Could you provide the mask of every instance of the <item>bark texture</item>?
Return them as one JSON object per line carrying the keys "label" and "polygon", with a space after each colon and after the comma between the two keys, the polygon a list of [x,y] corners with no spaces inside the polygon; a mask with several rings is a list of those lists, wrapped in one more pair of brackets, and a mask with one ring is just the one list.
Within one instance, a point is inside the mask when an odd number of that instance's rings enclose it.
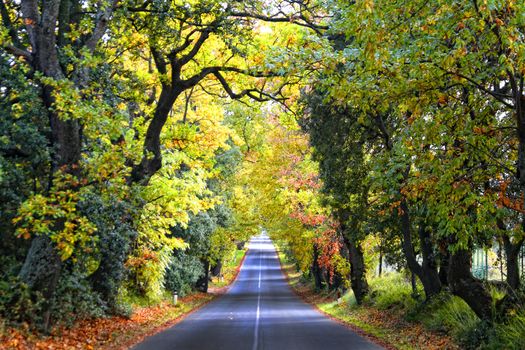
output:
{"label": "bark texture", "polygon": [[422,263],[420,264],[417,259],[412,239],[412,224],[408,206],[405,200],[402,200],[400,205],[402,213],[401,218],[402,244],[402,249],[410,271],[418,277],[422,283],[424,288],[426,298],[428,299],[437,294],[441,291],[442,287],[438,271],[431,239],[430,234],[423,224],[419,228],[419,235],[421,247]]}

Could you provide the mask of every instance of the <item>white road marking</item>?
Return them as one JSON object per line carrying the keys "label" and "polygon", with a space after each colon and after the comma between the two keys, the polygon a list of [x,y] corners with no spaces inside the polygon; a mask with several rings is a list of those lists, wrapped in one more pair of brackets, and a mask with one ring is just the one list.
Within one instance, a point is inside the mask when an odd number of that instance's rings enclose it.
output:
{"label": "white road marking", "polygon": [[260,289],[261,285],[261,258],[259,259],[260,261],[259,270],[258,285],[258,289]]}
{"label": "white road marking", "polygon": [[257,307],[255,324],[254,335],[254,340],[252,348],[252,350],[257,350],[258,346],[259,323],[260,321],[260,304],[261,296],[260,292],[261,280],[262,256],[260,251],[259,256],[259,268],[258,287],[259,291],[258,289]]}

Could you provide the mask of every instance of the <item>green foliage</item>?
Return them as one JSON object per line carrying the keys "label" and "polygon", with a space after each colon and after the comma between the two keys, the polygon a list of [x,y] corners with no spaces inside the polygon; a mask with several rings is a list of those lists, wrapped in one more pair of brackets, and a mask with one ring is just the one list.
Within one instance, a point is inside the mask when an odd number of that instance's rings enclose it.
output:
{"label": "green foliage", "polygon": [[525,346],[525,315],[522,313],[517,313],[509,318],[506,322],[496,324],[491,337],[487,342],[481,346],[481,349],[489,349],[493,350],[505,348],[504,349],[514,350],[523,349]]}
{"label": "green foliage", "polygon": [[164,285],[166,289],[172,292],[177,292],[179,296],[184,296],[194,290],[195,285],[198,280],[205,272],[202,262],[196,257],[183,251],[181,252],[177,252],[172,258],[166,272]]}
{"label": "green foliage", "polygon": [[370,295],[367,302],[371,303],[380,309],[385,310],[393,309],[405,311],[414,308],[418,301],[414,300],[412,289],[409,283],[404,275],[400,273],[391,273],[380,277],[375,278],[370,281]]}
{"label": "green foliage", "polygon": [[480,344],[480,339],[475,339],[482,335],[482,332],[488,331],[483,326],[482,322],[462,299],[444,292],[434,298],[428,305],[425,305],[417,310],[416,320],[418,319],[427,327],[433,330],[445,332],[453,336],[458,342],[467,345]]}
{"label": "green foliage", "polygon": [[[57,322],[123,312],[130,300],[156,301],[168,290],[189,293],[211,265],[218,265],[233,254],[236,244],[265,229],[283,246],[305,276],[318,267],[328,285],[335,275],[344,283],[350,273],[372,276],[379,250],[388,264],[400,270],[410,265],[401,252],[402,243],[414,242],[407,250],[445,271],[447,255],[476,246],[491,247],[494,240],[506,239],[520,248],[523,243],[523,194],[525,187],[525,111],[522,85],[525,73],[524,4],[513,1],[464,2],[406,0],[282,2],[197,0],[193,1],[124,1],[111,8],[106,1],[63,1],[42,45],[32,47],[31,20],[22,13],[18,1],[3,1],[0,46],[0,315],[16,322],[40,322],[45,311]],[[440,296],[427,307],[433,311],[428,327],[447,330],[466,343],[511,344],[510,338],[524,333],[521,313],[502,324],[479,324],[460,299]],[[369,302],[384,310],[419,310],[408,284],[400,275],[388,275],[371,283]],[[37,237],[49,238],[48,251],[61,257],[53,272],[29,249]],[[34,271],[48,280],[24,284],[17,277],[21,271]],[[251,104],[245,99],[268,100],[272,89],[276,99],[289,95],[287,103]],[[356,271],[356,255],[343,250],[352,246],[363,249],[361,272]],[[494,310],[507,293],[492,291],[489,306]],[[41,2],[36,12],[47,12],[50,2]],[[266,16],[283,23],[267,23],[254,18]],[[495,331],[491,339],[482,337],[487,328]],[[400,226],[411,232],[401,238]],[[418,227],[429,239],[417,237]],[[509,339],[498,333],[508,328]],[[241,102],[224,101],[226,95]]]}
{"label": "green foliage", "polygon": [[51,313],[54,318],[54,323],[72,326],[78,320],[89,318],[103,317],[106,313],[106,303],[101,299],[99,294],[93,290],[85,274],[78,271],[73,267],[66,272],[62,274],[61,278],[58,283],[57,291],[52,302],[52,306]]}
{"label": "green foliage", "polygon": [[1,278],[0,283],[0,316],[9,322],[16,325],[29,324],[33,326],[39,324],[41,321],[41,312],[45,301],[40,294],[36,294],[16,277],[10,276]]}
{"label": "green foliage", "polygon": [[126,261],[131,251],[131,247],[136,240],[138,235],[133,220],[136,210],[131,204],[124,201],[112,199],[108,200],[94,194],[90,194],[79,205],[80,211],[98,228],[96,232],[97,240],[96,247],[85,262],[86,266],[85,270],[93,289],[98,293],[105,304],[107,309],[119,314],[118,293],[127,274]]}
{"label": "green foliage", "polygon": [[[19,207],[34,191],[47,187],[47,174],[50,158],[50,151],[47,146],[46,134],[49,130],[40,99],[38,88],[23,76],[27,73],[27,68],[19,62],[13,62],[7,54],[0,49],[0,124],[0,250],[4,258],[13,257],[12,262],[20,262],[24,257],[27,244],[16,239],[13,233],[12,219],[16,216]],[[12,265],[5,263],[0,264],[0,271],[7,271]]]}

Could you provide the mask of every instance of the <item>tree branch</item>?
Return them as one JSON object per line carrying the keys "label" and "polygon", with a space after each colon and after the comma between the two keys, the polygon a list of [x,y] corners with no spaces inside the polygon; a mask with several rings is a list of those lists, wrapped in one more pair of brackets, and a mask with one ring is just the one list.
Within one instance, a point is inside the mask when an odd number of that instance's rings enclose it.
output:
{"label": "tree branch", "polygon": [[448,74],[458,76],[456,77],[462,78],[466,80],[473,85],[478,89],[487,94],[488,94],[493,97],[498,101],[508,107],[514,110],[514,106],[510,103],[504,100],[505,97],[510,98],[508,95],[498,93],[494,91],[492,91],[486,88],[482,85],[473,79],[463,74],[458,72],[450,71],[439,66],[440,65],[434,65],[443,71]]}
{"label": "tree branch", "polygon": [[184,43],[180,46],[174,49],[168,54],[168,58],[171,60],[176,58],[176,55],[188,48],[192,42],[192,38],[195,33],[201,31],[198,29],[193,29],[186,37]]}
{"label": "tree branch", "polygon": [[158,72],[162,75],[166,75],[167,73],[167,64],[162,55],[155,47],[151,46],[150,45],[150,50]]}
{"label": "tree branch", "polygon": [[109,20],[111,17],[118,4],[119,0],[113,0],[109,6],[100,8],[97,15],[97,21],[94,29],[91,35],[85,44],[86,48],[92,53],[93,53],[95,49],[97,44],[100,40],[104,34],[107,28]]}
{"label": "tree branch", "polygon": [[5,50],[18,57],[23,57],[28,63],[32,63],[33,57],[31,53],[25,50],[19,48],[13,45],[7,45],[3,47]]}
{"label": "tree branch", "polygon": [[183,56],[178,60],[177,59],[177,64],[181,67],[191,61],[197,54],[201,48],[202,46],[209,37],[211,30],[209,27],[201,31],[201,35],[199,37],[191,50],[187,54]]}

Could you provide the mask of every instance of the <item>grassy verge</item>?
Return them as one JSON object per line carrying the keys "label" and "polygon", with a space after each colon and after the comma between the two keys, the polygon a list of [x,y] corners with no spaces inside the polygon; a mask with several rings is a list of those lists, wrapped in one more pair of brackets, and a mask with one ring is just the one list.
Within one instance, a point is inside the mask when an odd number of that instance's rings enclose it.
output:
{"label": "grassy verge", "polygon": [[76,323],[72,328],[57,328],[47,337],[38,336],[27,329],[8,327],[0,318],[0,349],[15,349],[19,350],[34,349],[106,349],[110,350],[119,349],[125,349],[141,341],[146,337],[154,334],[174,325],[190,313],[196,310],[223,293],[236,277],[246,252],[246,250],[236,252],[235,257],[223,267],[223,279],[219,281],[213,281],[210,285],[211,293],[195,293],[179,299],[178,305],[173,305],[170,300],[165,300],[154,306],[136,307],[130,318],[118,317],[111,317],[86,320]]}
{"label": "grassy verge", "polygon": [[407,310],[415,310],[417,303],[411,296],[410,285],[403,281],[401,275],[393,275],[383,278],[370,281],[370,287],[373,292],[374,299],[370,299],[363,305],[357,306],[352,293],[347,293],[339,299],[334,295],[326,292],[315,293],[311,282],[301,279],[301,273],[297,272],[293,264],[287,260],[283,253],[279,251],[279,257],[285,274],[294,291],[307,302],[313,305],[328,316],[345,324],[359,333],[368,337],[389,349],[423,349],[427,350],[448,349],[453,350],[461,348],[451,337],[441,330],[432,330],[423,323],[413,317],[411,318]]}

